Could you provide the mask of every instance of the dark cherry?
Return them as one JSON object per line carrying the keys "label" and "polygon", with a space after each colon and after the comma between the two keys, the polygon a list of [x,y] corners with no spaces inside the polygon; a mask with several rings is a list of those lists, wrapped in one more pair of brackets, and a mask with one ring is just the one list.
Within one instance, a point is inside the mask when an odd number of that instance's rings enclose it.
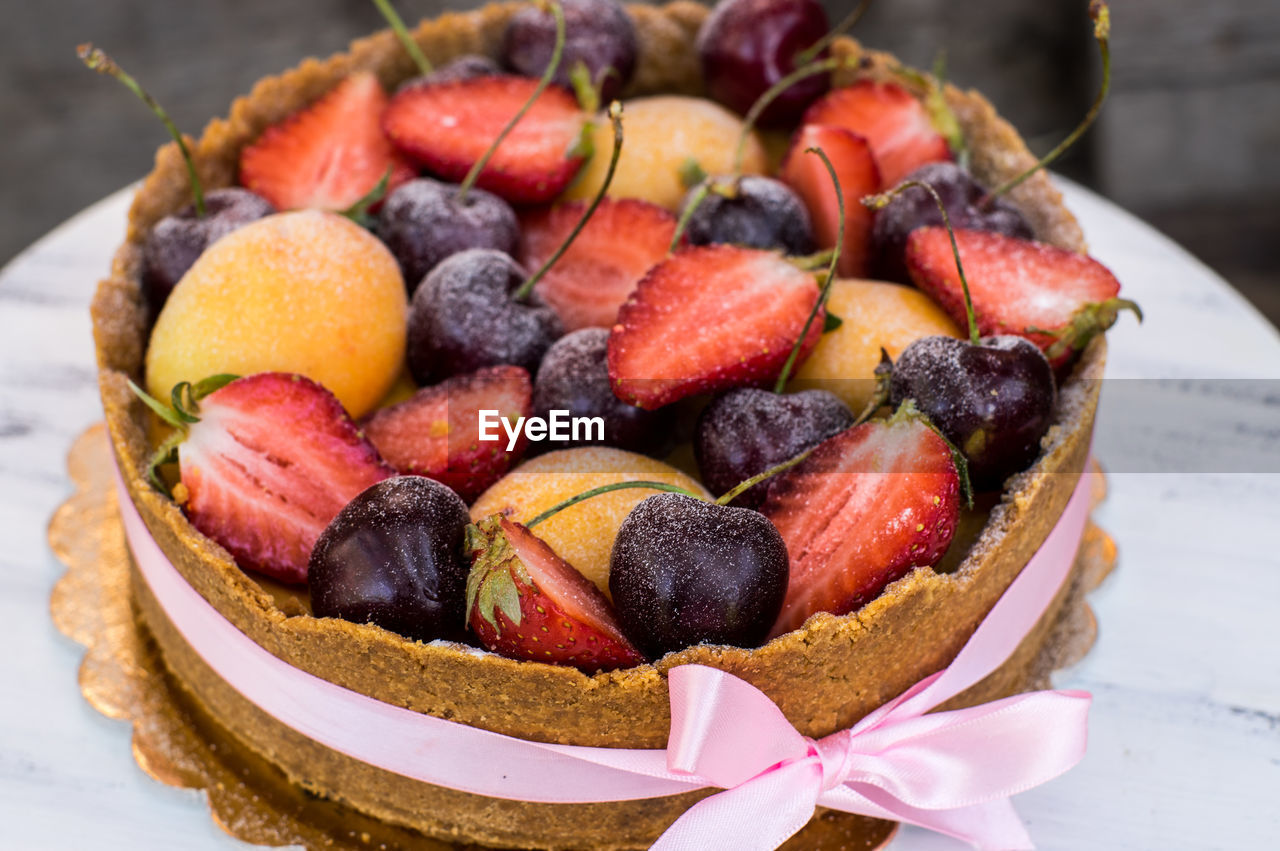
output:
{"label": "dark cherry", "polygon": [[909,398],[968,459],[970,477],[976,490],[998,488],[1009,475],[1025,469],[1039,454],[1041,440],[1051,423],[1056,391],[1052,367],[1038,347],[1021,336],[984,337],[978,345],[949,337],[931,336],[911,343],[894,363],[889,398],[894,407]]}
{"label": "dark cherry", "polygon": [[525,271],[509,256],[496,250],[472,249],[448,256],[429,273],[412,297],[408,322],[407,359],[414,378],[422,387],[457,374],[472,372],[483,367],[509,364],[523,367],[533,374],[547,349],[563,332],[557,314],[534,293],[523,303],[514,301],[510,295],[525,281]]}
{"label": "dark cherry", "polygon": [[189,205],[177,213],[161,219],[155,224],[144,245],[143,290],[151,310],[158,313],[176,284],[208,246],[223,236],[248,223],[275,213],[275,208],[264,198],[244,188],[230,187],[210,191],[205,194],[206,215],[197,217],[194,205]]}
{"label": "dark cherry", "polygon": [[[691,215],[686,226],[685,238],[690,245],[728,243],[763,249],[779,249],[790,255],[809,255],[816,249],[810,216],[804,204],[789,187],[775,179],[757,176],[743,176],[734,181],[731,177],[723,180],[723,189],[712,188]],[[686,206],[692,199],[692,191],[685,199]]]}
{"label": "dark cherry", "polygon": [[399,262],[409,293],[414,292],[428,273],[443,259],[464,250],[476,248],[491,249],[510,254],[515,252],[519,239],[518,218],[509,204],[497,196],[477,188],[472,188],[463,202],[458,202],[458,186],[427,178],[418,178],[402,185],[387,197],[377,217],[375,231]]}
{"label": "dark cherry", "polygon": [[[580,63],[584,64],[600,90],[600,101],[607,103],[618,96],[632,79],[637,60],[638,43],[634,25],[622,5],[616,0],[560,0],[565,19],[565,42],[561,61],[553,80],[563,86],[571,86],[570,73]],[[524,76],[541,77],[551,59],[555,41],[555,23],[552,15],[527,4],[512,16],[505,33],[502,53],[507,67]]]}
{"label": "dark cherry", "polygon": [[[783,462],[849,428],[854,424],[855,416],[837,396],[824,390],[810,390],[784,395],[748,388],[731,390],[713,401],[699,415],[694,438],[694,450],[703,483],[713,494],[723,494],[738,484]],[[767,482],[755,486],[737,497],[732,504],[750,508],[758,507],[765,499]]]}
{"label": "dark cherry", "polygon": [[[697,36],[696,45],[709,93],[714,99],[744,115],[763,93],[797,68],[796,56],[823,38],[829,29],[827,14],[818,0],[720,0],[707,17]],[[798,122],[809,105],[829,89],[828,75],[818,74],[799,81],[782,92],[764,112],[759,123],[763,126],[793,125]],[[814,58],[825,58],[829,51],[824,51]]]}
{"label": "dark cherry", "polygon": [[[988,191],[959,165],[953,162],[938,162],[925,165],[903,179],[923,182],[933,187],[943,202],[952,227],[990,231],[1022,239],[1032,239],[1034,234],[1030,225],[1016,207],[1001,197],[988,206],[980,206]],[[911,284],[904,260],[906,244],[911,231],[922,226],[941,226],[944,220],[932,196],[919,187],[910,187],[901,192],[875,214],[872,233],[874,278]]]}
{"label": "dark cherry", "polygon": [[406,90],[420,86],[459,81],[500,74],[502,70],[496,61],[486,56],[475,54],[468,54],[457,58],[427,74],[421,75],[408,79],[398,87],[397,92]]}
{"label": "dark cherry", "polygon": [[789,568],[787,549],[780,534],[768,519],[755,511],[705,502],[686,495],[665,493],[646,498],[631,511],[618,530],[611,556],[609,587],[623,633],[650,659],[700,643],[753,648],[763,642],[780,610],[788,584]]}
{"label": "dark cherry", "polygon": [[605,445],[662,457],[672,448],[672,415],[670,409],[648,411],[623,402],[613,392],[609,379],[606,358],[609,330],[604,328],[584,328],[566,335],[555,342],[547,351],[538,370],[533,393],[534,415],[546,418],[551,410],[569,410],[572,416],[599,417],[604,421],[604,440],[550,441],[534,445],[542,449],[557,449],[588,445]]}
{"label": "dark cherry", "polygon": [[470,566],[463,554],[464,530],[469,521],[467,506],[458,495],[440,482],[420,476],[401,476],[382,481],[366,489],[342,509],[317,540],[310,559],[308,577],[313,614],[320,617],[335,617],[358,623],[371,622],[409,638],[429,641],[438,638],[458,639],[463,635],[465,620],[465,585]]}

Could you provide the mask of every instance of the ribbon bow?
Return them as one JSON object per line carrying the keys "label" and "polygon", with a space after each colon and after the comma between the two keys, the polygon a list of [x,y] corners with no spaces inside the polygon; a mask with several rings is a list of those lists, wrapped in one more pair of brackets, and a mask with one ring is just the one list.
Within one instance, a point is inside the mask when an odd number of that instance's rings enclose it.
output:
{"label": "ribbon bow", "polygon": [[931,690],[943,674],[935,674],[850,728],[817,740],[800,735],[768,697],[741,679],[706,666],[686,665],[669,672],[673,719],[667,754],[670,771],[697,777],[727,790],[697,803],[669,828],[653,849],[774,849],[808,822],[817,806],[919,825],[987,849],[1025,849],[1033,846],[1008,797],[1058,776],[1079,761],[1085,750],[1089,694],[1077,691],[1044,691],[1016,696],[971,708],[926,715],[921,713],[945,699]]}
{"label": "ribbon bow", "polygon": [[919,825],[987,849],[1029,849],[1033,846],[1008,797],[1059,776],[1085,755],[1090,694],[1080,691],[1044,691],[1028,693],[964,709],[929,714],[925,713],[976,683],[1002,664],[1039,619],[1070,571],[1090,505],[1084,475],[1065,512],[1040,549],[998,601],[951,664],[861,719],[855,726],[816,740],[801,735],[767,696],[743,680],[711,667],[687,665],[669,671],[672,723],[667,752],[667,770],[727,790],[704,799],[684,813],[652,847],[658,851],[707,848],[774,849],[805,825],[817,806]]}

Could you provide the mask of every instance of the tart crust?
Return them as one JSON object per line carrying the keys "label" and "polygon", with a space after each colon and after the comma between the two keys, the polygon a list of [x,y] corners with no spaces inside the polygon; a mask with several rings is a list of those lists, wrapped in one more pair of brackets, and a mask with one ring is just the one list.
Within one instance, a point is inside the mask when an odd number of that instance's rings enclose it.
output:
{"label": "tart crust", "polygon": [[[1090,345],[1061,389],[1055,424],[1044,439],[1042,456],[1031,469],[1011,480],[961,562],[950,573],[918,568],[850,616],[815,615],[803,627],[754,650],[698,646],[637,668],[588,676],[574,669],[506,659],[452,644],[412,642],[374,626],[316,618],[281,605],[263,584],[241,571],[221,547],[195,530],[175,505],[146,484],[144,472],[149,450],[147,414],[128,389],[126,379],[140,380],[148,325],[140,287],[141,245],[153,223],[191,200],[176,145],[162,147],[130,210],[128,233],[92,303],[101,392],[110,439],[131,498],[163,551],[198,592],[249,637],[280,659],[325,679],[394,705],[527,739],[594,746],[663,748],[670,723],[665,671],[685,662],[707,664],[732,672],[768,693],[802,734],[818,738],[850,724],[950,661],[1057,522],[1087,460],[1105,355],[1101,336]],[[180,638],[140,580],[134,583],[139,609],[179,681],[239,738],[303,786],[386,820],[446,839],[506,846],[643,847],[704,792],[635,802],[566,806],[492,800],[404,779],[344,757],[283,727],[246,702],[203,664]],[[313,100],[353,70],[372,70],[389,89],[413,74],[413,67],[390,31],[355,41],[348,52],[263,80],[233,104],[229,118],[212,120],[192,149],[207,187],[231,185],[240,149],[271,124]],[[695,3],[677,2],[661,7],[629,6],[641,42],[638,70],[627,96],[660,92],[701,93],[693,41],[707,8]],[[1016,132],[981,95],[948,86],[946,95],[970,142],[974,175],[989,186],[1002,182],[1035,162]],[[504,4],[426,21],[415,30],[416,40],[436,63],[474,51],[496,56],[505,23],[518,5]],[[1081,230],[1042,171],[1011,193],[1041,240],[1083,252]],[[1065,588],[1008,664],[947,705],[973,705],[1026,688],[1030,665],[1065,595]],[[860,60],[845,76],[888,77],[897,61],[844,37],[834,50]]]}

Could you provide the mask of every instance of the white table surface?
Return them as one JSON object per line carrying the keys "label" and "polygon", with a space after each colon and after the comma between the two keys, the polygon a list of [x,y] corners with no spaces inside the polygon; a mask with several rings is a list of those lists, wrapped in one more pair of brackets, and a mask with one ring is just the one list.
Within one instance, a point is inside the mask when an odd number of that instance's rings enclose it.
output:
{"label": "white table surface", "polygon": [[[1237,403],[1215,403],[1216,418],[1175,415],[1179,439],[1243,447],[1264,459],[1199,467],[1166,461],[1165,473],[1126,472],[1152,439],[1125,443],[1137,430],[1109,425],[1107,400],[1142,385],[1107,382],[1097,449],[1110,474],[1111,498],[1094,516],[1120,544],[1119,570],[1091,597],[1101,625],[1098,644],[1082,663],[1056,677],[1060,687],[1089,689],[1095,696],[1088,756],[1068,775],[1017,797],[1017,805],[1040,849],[1280,848],[1280,461],[1280,392],[1248,409],[1251,429],[1210,435],[1217,426],[1231,430]],[[132,760],[127,726],[96,714],[79,695],[75,676],[83,650],[56,631],[47,613],[50,590],[64,570],[46,547],[45,530],[52,511],[71,493],[63,462],[72,439],[100,417],[87,305],[123,233],[129,192],[123,191],[82,212],[0,271],[0,628],[6,650],[0,661],[0,848],[217,849],[244,847],[213,826],[200,793],[163,786],[144,775]],[[1081,219],[1096,256],[1111,267],[1148,314],[1142,328],[1126,316],[1110,334],[1109,378],[1280,378],[1280,335],[1227,284],[1164,237],[1093,194],[1066,184],[1069,205]],[[952,841],[909,828],[894,842],[894,851],[960,848]]]}

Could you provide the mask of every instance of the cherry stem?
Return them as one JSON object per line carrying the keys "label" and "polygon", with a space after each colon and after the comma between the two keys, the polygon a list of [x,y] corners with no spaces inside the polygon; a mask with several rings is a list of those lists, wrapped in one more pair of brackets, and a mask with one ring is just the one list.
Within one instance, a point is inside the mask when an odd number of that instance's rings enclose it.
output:
{"label": "cherry stem", "polygon": [[102,74],[113,77],[124,85],[138,97],[163,123],[178,147],[186,165],[196,213],[198,217],[205,217],[206,211],[203,189],[195,168],[194,161],[183,137],[166,112],[152,96],[143,89],[136,81],[101,50],[90,43],[85,43],[77,46],[77,55],[88,68]]}
{"label": "cherry stem", "polygon": [[623,141],[622,106],[620,102],[614,101],[609,105],[608,116],[612,124],[614,140],[610,162],[603,182],[593,199],[566,239],[551,257],[526,281],[513,293],[513,300],[522,301],[532,293],[536,285],[567,251],[584,228],[604,198],[613,180],[620,157]]}
{"label": "cherry stem", "polygon": [[733,163],[733,173],[735,177],[741,174],[747,142],[755,125],[763,113],[782,93],[801,80],[821,73],[834,71],[846,64],[842,59],[829,58],[822,61],[804,65],[782,78],[757,98],[744,118],[742,127],[737,142]]}
{"label": "cherry stem", "polygon": [[1098,93],[1090,109],[1076,129],[1043,158],[1030,168],[988,193],[979,203],[979,209],[988,208],[996,198],[1011,191],[1039,171],[1047,167],[1073,146],[1095,121],[1109,93],[1111,72],[1111,60],[1109,47],[1110,17],[1108,5],[1100,0],[1090,0],[1089,14],[1094,23],[1094,36],[1098,43],[1102,64],[1102,82]]}
{"label": "cherry stem", "polygon": [[813,447],[740,483],[721,496],[714,503],[718,505],[727,505],[744,492],[779,473],[797,465],[807,458],[817,447]]}
{"label": "cherry stem", "polygon": [[832,251],[826,276],[818,299],[815,303],[775,383],[774,392],[779,394],[783,392],[791,372],[799,357],[801,349],[818,314],[824,307],[828,298],[832,284],[836,277],[836,269],[844,239],[846,221],[844,195],[833,166],[829,158],[821,148],[812,147],[805,149],[805,154],[814,154],[820,157],[830,177],[835,191],[838,211],[838,228],[835,246]]}
{"label": "cherry stem", "polygon": [[544,511],[525,524],[526,528],[532,528],[562,511],[584,501],[609,492],[628,489],[648,489],[681,494],[704,502],[703,497],[681,486],[655,481],[640,480],[616,482],[593,488],[561,502]]}
{"label": "cherry stem", "polygon": [[[590,489],[550,507],[524,524],[526,528],[532,528],[564,510],[594,497],[615,491],[630,489],[644,489],[681,494],[700,501],[706,501],[702,496],[678,485],[648,480],[636,480],[611,483]],[[798,455],[744,481],[713,502],[717,505],[726,505],[744,491],[798,464],[806,458],[814,449],[810,449]]]}
{"label": "cherry stem", "polygon": [[419,70],[422,75],[430,74],[434,69],[410,34],[404,22],[391,5],[389,0],[373,0],[375,5],[388,23],[396,36]]}
{"label": "cherry stem", "polygon": [[871,5],[871,0],[864,0],[835,27],[819,40],[812,45],[797,54],[794,61],[798,64],[804,64],[816,57],[840,36],[852,28],[863,16]]}
{"label": "cherry stem", "polygon": [[968,283],[964,272],[954,231],[944,204],[935,189],[929,184],[915,180],[906,180],[887,192],[864,197],[861,202],[870,209],[879,210],[888,204],[893,198],[909,188],[918,187],[929,193],[937,205],[949,237],[958,274],[963,289],[970,341],[974,345],[979,344],[980,338],[973,307]]}
{"label": "cherry stem", "polygon": [[555,19],[556,35],[552,56],[532,95],[501,131],[491,145],[467,173],[459,187],[457,199],[460,204],[465,203],[467,194],[498,147],[530,109],[550,84],[560,64],[565,41],[565,19],[560,3],[555,0],[550,0],[549,4],[551,13]]}

